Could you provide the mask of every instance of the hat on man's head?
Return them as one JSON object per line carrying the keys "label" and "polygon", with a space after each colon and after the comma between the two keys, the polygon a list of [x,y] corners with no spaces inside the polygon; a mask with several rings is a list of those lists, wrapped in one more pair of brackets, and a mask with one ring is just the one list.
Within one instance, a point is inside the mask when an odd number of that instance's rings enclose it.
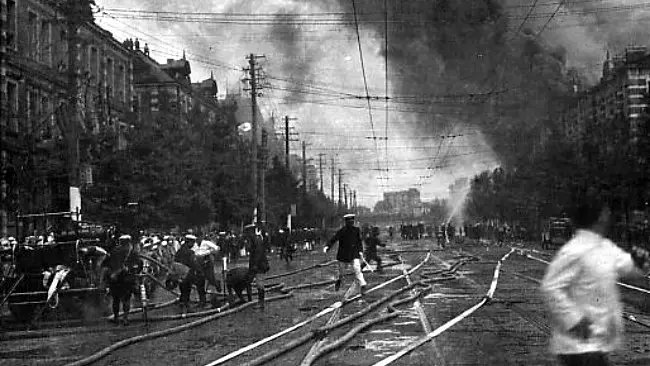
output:
{"label": "hat on man's head", "polygon": [[346,220],[353,219],[357,216],[354,214],[347,214],[342,217]]}
{"label": "hat on man's head", "polygon": [[196,240],[197,238],[197,237],[191,234],[187,234],[186,236],[185,234],[185,239],[192,240]]}

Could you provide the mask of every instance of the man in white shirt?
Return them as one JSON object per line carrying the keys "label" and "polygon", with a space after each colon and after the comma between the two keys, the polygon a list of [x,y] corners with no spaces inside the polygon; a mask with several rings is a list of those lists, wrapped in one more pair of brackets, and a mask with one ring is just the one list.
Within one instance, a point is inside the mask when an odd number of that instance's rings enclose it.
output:
{"label": "man in white shirt", "polygon": [[573,237],[560,249],[548,267],[541,286],[541,292],[545,295],[550,314],[552,333],[550,341],[550,352],[557,356],[562,365],[570,366],[579,365],[583,366],[610,365],[606,356],[620,345],[623,330],[622,307],[616,281],[621,277],[639,273],[639,269],[647,265],[649,252],[635,247],[630,254],[605,237],[612,222],[610,208],[595,198],[580,205],[576,212],[574,220],[577,230]]}

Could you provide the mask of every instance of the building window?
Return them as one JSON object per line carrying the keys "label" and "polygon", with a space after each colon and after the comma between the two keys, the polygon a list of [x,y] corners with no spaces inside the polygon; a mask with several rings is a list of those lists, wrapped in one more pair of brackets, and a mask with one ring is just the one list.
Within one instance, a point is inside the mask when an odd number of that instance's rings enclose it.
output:
{"label": "building window", "polygon": [[16,0],[7,0],[7,33],[6,44],[8,48],[15,50],[16,44]]}
{"label": "building window", "polygon": [[27,99],[28,107],[28,124],[26,127],[27,133],[36,133],[35,128],[37,128],[39,121],[38,122],[40,107],[40,102],[36,91],[30,91],[28,94],[28,101]]}
{"label": "building window", "polygon": [[67,54],[67,48],[68,43],[67,38],[67,34],[65,30],[57,28],[57,31],[59,35],[58,39],[54,42],[56,45],[56,52],[52,55],[53,59],[53,65],[56,70],[61,73],[65,72],[67,68],[68,57]]}
{"label": "building window", "polygon": [[43,96],[41,99],[41,105],[43,116],[43,120],[39,121],[40,127],[39,125],[40,135],[43,139],[48,139],[52,138],[52,132],[54,120],[54,114],[52,110],[52,106],[50,105],[50,101],[48,96]]}
{"label": "building window", "polygon": [[125,69],[123,64],[118,65],[117,73],[115,79],[115,87],[117,94],[117,99],[118,101],[123,103],[125,101],[124,98],[125,95],[124,90],[124,73]]}
{"label": "building window", "polygon": [[150,103],[150,110],[153,112],[158,112],[159,110],[158,94],[159,94],[157,89],[153,89],[151,92]]}
{"label": "building window", "polygon": [[40,35],[39,39],[40,51],[40,61],[46,65],[51,66],[51,48],[53,44],[51,40],[50,33],[50,21],[43,20],[40,25]]}
{"label": "building window", "polygon": [[18,133],[18,87],[16,83],[8,82],[7,85],[8,111],[8,130],[14,133]]}
{"label": "building window", "polygon": [[39,42],[38,21],[37,14],[33,12],[28,12],[28,19],[27,30],[28,46],[27,53],[28,57],[35,61],[39,61]]}
{"label": "building window", "polygon": [[91,76],[95,82],[99,80],[99,78],[98,51],[96,47],[91,47],[90,50],[89,70]]}
{"label": "building window", "polygon": [[111,58],[107,58],[106,67],[106,83],[108,90],[108,95],[111,99],[112,98],[114,94],[114,68],[113,61]]}

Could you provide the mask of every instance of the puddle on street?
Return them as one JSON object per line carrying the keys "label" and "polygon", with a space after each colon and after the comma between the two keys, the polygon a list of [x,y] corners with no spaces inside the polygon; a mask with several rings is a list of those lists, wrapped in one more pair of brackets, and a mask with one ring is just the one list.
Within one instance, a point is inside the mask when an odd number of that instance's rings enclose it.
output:
{"label": "puddle on street", "polygon": [[366,341],[365,345],[365,349],[375,352],[375,356],[380,356],[382,357],[388,354],[392,354],[397,350],[404,348],[418,337],[412,336],[398,336],[400,337],[395,337],[389,340],[382,340]]}
{"label": "puddle on street", "polygon": [[376,329],[378,330],[374,330],[367,332],[370,334],[399,334],[399,332],[394,330],[388,329]]}
{"label": "puddle on street", "polygon": [[417,322],[413,321],[407,321],[403,322],[393,323],[395,326],[410,325],[417,324]]}
{"label": "puddle on street", "polygon": [[436,293],[432,293],[425,296],[424,297],[425,301],[427,299],[437,299],[456,298],[470,298],[477,297],[477,295],[469,294],[454,294]]}
{"label": "puddle on street", "polygon": [[388,270],[399,271],[401,272],[405,270],[407,271],[411,269],[413,266],[406,263],[402,264],[400,264],[385,268]]}

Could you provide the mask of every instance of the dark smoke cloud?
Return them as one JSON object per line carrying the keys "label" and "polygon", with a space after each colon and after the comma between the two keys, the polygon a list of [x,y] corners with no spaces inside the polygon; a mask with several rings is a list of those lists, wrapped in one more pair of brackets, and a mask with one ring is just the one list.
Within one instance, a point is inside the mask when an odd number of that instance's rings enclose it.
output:
{"label": "dark smoke cloud", "polygon": [[[630,45],[638,45],[647,46],[650,38],[650,30],[648,26],[650,19],[650,11],[645,0],[599,0],[597,1],[566,1],[559,14],[549,26],[544,34],[544,39],[551,44],[561,46],[567,49],[567,58],[568,66],[577,68],[582,76],[592,85],[598,82],[601,75],[602,65],[607,49],[613,54],[622,52]],[[535,12],[548,14],[557,8],[557,2],[551,2],[545,6],[543,2],[539,2]],[[546,18],[529,20],[528,25],[538,29],[546,22]],[[520,5],[518,0],[507,0],[507,6]],[[528,7],[520,7],[516,15],[521,15],[528,11]]]}
{"label": "dark smoke cloud", "polygon": [[[551,46],[540,41],[529,31],[515,36],[508,29],[516,25],[509,22],[500,1],[488,0],[439,0],[435,1],[416,1],[390,2],[389,44],[388,51],[397,94],[426,96],[431,95],[482,93],[507,89],[507,93],[487,99],[484,103],[475,103],[477,99],[469,97],[455,105],[434,105],[430,111],[453,116],[455,112],[463,112],[463,117],[419,118],[412,133],[439,132],[460,124],[470,127],[478,127],[486,132],[491,143],[502,156],[515,154],[511,141],[514,137],[529,134],[546,119],[555,99],[569,90],[565,74],[566,52],[561,46]],[[376,21],[382,20],[384,0],[358,0],[358,10],[362,17],[374,17]],[[384,25],[380,22],[373,22],[378,35],[383,37]],[[341,0],[341,7],[350,9],[349,2]]]}
{"label": "dark smoke cloud", "polygon": [[[383,95],[383,55],[388,52],[390,64],[390,96],[419,96],[421,100],[430,100],[432,95],[463,94],[507,90],[488,99],[469,98],[459,101],[414,106],[394,104],[393,107],[428,112],[417,114],[392,112],[389,121],[389,136],[398,138],[477,131],[483,132],[458,140],[446,141],[439,150],[436,142],[413,139],[393,144],[411,145],[393,156],[400,159],[436,157],[430,164],[454,167],[443,172],[458,176],[474,174],[481,167],[475,162],[487,159],[495,163],[493,156],[461,155],[486,149],[485,139],[506,164],[529,153],[530,141],[537,128],[550,124],[549,117],[560,104],[555,102],[570,91],[572,80],[597,82],[606,49],[619,53],[630,43],[646,44],[650,31],[645,29],[650,15],[643,11],[627,12],[601,12],[587,16],[577,13],[586,9],[641,3],[647,0],[568,1],[564,10],[577,12],[572,16],[558,16],[538,39],[537,34],[546,18],[528,20],[516,36],[512,32],[519,27],[533,0],[389,0],[389,47],[384,49],[384,0],[355,0],[361,23],[361,35],[371,94]],[[254,52],[267,54],[266,70],[270,74],[292,79],[299,83],[325,85],[351,93],[363,94],[354,24],[297,28],[287,24],[240,26],[198,23],[147,23],[149,34],[167,34],[169,42],[187,48],[189,52],[230,64],[244,66],[246,53]],[[320,14],[328,12],[352,12],[352,2],[348,0],[279,0],[169,1],[105,0],[107,6],[172,11],[290,14],[303,18],[305,14]],[[369,147],[370,141],[340,137],[346,133],[364,136],[363,130],[369,130],[366,111],[331,107],[305,103],[279,105],[281,113],[301,117],[296,129],[334,132],[333,136],[313,138],[314,147]],[[375,167],[375,159],[371,154],[339,151],[338,161],[348,164],[342,167]],[[376,187],[376,173],[369,171],[347,177],[354,186]],[[241,71],[216,70],[218,82],[228,79],[231,87],[240,84]],[[551,13],[557,6],[557,1],[540,0],[534,13]],[[290,90],[282,94],[275,91],[276,100],[286,97],[285,102],[312,98]],[[210,68],[193,62],[193,70],[205,73]],[[382,113],[376,112],[376,129],[383,125]],[[278,81],[272,81],[275,87],[290,87]],[[449,177],[437,175],[434,185]],[[416,180],[404,178],[399,184],[412,183]],[[412,177],[421,173],[415,171],[403,172]],[[422,187],[423,191],[434,192],[433,187]],[[422,167],[422,163],[414,162],[413,167]]]}

